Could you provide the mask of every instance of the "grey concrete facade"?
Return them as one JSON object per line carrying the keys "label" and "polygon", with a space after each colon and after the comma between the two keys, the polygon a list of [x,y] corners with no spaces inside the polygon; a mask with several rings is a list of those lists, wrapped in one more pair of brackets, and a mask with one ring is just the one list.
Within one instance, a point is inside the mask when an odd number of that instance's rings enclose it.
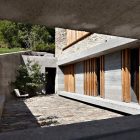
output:
{"label": "grey concrete facade", "polygon": [[122,101],[122,79],[121,62],[121,51],[117,52],[105,55],[105,99],[115,100],[118,101]]}
{"label": "grey concrete facade", "polygon": [[[140,114],[139,109],[140,109],[138,104],[134,105],[133,103],[131,104],[130,102],[130,108],[123,102],[122,101],[122,92],[123,94],[122,87],[122,57],[121,52],[123,49],[130,48],[134,48],[139,46],[139,41],[135,39],[126,38],[114,36],[110,36],[101,34],[92,34],[69,47],[70,48],[64,49],[66,45],[67,38],[63,36],[66,36],[66,31],[67,30],[58,28],[57,30],[56,28],[57,39],[59,36],[59,40],[60,41],[56,40],[56,53],[57,60],[58,70],[70,64],[75,64],[75,93],[77,94],[71,94],[70,97],[76,99],[90,103],[88,99],[87,102],[84,93],[84,70],[83,61],[91,58],[103,56],[104,54],[105,62],[105,68],[104,66],[105,72],[105,99],[103,100],[101,99],[99,104],[95,102],[101,97],[97,97],[99,98],[93,97],[89,97],[90,101],[95,100],[91,103],[101,106],[108,108],[109,108],[127,113],[134,114],[138,111]],[[56,87],[57,87],[56,92],[62,95],[61,90],[63,94],[64,88],[64,71],[63,73],[61,69],[61,74],[57,73],[57,78],[58,76],[60,80],[61,81],[57,80]],[[64,45],[59,44],[59,41],[60,43],[62,38],[62,44]],[[123,109],[122,109],[123,105],[127,107]],[[136,110],[132,107],[134,106],[133,105],[137,108]],[[68,97],[65,92],[64,96]],[[59,89],[58,90],[59,85],[59,83],[61,88]],[[133,113],[133,109],[136,111],[134,112]],[[105,101],[103,104],[102,101]],[[110,101],[111,101],[111,105],[110,106]],[[59,52],[58,56],[57,52]],[[121,108],[120,106],[121,103]]]}
{"label": "grey concrete facade", "polygon": [[51,68],[56,68],[56,58],[52,56],[51,57],[45,56],[36,56],[26,55],[22,55],[23,60],[26,65],[27,63],[27,61],[28,59],[34,62],[37,62],[41,67],[41,72],[44,73],[45,73],[45,69],[46,67]]}
{"label": "grey concrete facade", "polygon": [[[79,50],[75,52],[70,54],[66,53],[64,56],[58,57],[58,63],[56,64],[60,65],[64,65],[77,62],[85,60],[91,58],[96,57],[117,51],[127,48],[137,46],[139,42],[138,41],[134,39],[130,39],[126,38],[117,37],[115,38],[110,40],[106,42],[93,47],[89,47],[87,46],[88,49],[82,50],[79,49]],[[91,46],[93,43],[94,46],[94,42],[93,42],[90,42]],[[73,47],[72,45],[71,48]],[[82,44],[81,45],[82,47]]]}
{"label": "grey concrete facade", "polygon": [[76,63],[75,66],[75,92],[79,94],[82,94],[83,96],[84,92],[84,85],[83,87],[84,81],[84,66],[83,62],[78,62],[80,63]]}
{"label": "grey concrete facade", "polygon": [[57,66],[56,73],[55,86],[55,92],[57,93],[59,91],[63,91],[64,89],[64,74],[63,67],[61,67]]}

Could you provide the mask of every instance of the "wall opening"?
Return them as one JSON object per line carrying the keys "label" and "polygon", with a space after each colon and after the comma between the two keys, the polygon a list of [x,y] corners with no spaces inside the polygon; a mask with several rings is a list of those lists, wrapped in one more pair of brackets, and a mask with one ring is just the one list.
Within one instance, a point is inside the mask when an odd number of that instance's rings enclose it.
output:
{"label": "wall opening", "polygon": [[55,93],[55,82],[56,72],[56,68],[45,68],[45,72],[47,73],[46,78],[47,83],[45,87],[46,91],[46,94],[51,94]]}
{"label": "wall opening", "polygon": [[100,58],[96,58],[97,64],[97,71],[96,69],[97,77],[97,95],[100,96]]}
{"label": "wall opening", "polygon": [[131,101],[133,102],[137,102],[135,103],[139,102],[139,49],[137,48],[135,49],[131,49],[130,52],[131,59],[130,60],[130,67],[131,81]]}

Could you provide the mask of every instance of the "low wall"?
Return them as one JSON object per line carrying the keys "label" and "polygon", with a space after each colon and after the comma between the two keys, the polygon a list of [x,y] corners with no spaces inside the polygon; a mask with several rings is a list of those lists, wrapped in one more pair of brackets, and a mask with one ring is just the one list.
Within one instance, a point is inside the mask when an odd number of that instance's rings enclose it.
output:
{"label": "low wall", "polygon": [[25,54],[26,53],[22,51],[22,52],[11,53],[1,54],[0,55],[0,96],[2,95],[6,97],[6,100],[10,99],[11,98],[12,98],[11,92],[12,90],[11,85],[11,81],[12,83],[15,79],[17,71],[17,69],[22,62],[23,64],[23,58],[22,60],[21,54]]}

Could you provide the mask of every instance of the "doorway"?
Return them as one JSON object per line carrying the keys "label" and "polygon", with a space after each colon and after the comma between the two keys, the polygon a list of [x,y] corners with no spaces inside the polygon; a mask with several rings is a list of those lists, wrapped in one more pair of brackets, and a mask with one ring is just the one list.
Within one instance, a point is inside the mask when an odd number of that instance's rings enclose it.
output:
{"label": "doorway", "polygon": [[51,94],[55,93],[55,82],[56,72],[56,68],[45,68],[45,72],[47,73],[46,76],[46,82],[47,80],[46,89],[46,94]]}
{"label": "doorway", "polygon": [[130,67],[131,81],[131,101],[133,102],[137,102],[135,103],[139,102],[139,48],[135,48],[137,49],[131,49],[130,54],[131,57],[130,62]]}
{"label": "doorway", "polygon": [[100,96],[100,58],[96,58],[97,62],[97,68],[96,72],[97,76],[97,96]]}

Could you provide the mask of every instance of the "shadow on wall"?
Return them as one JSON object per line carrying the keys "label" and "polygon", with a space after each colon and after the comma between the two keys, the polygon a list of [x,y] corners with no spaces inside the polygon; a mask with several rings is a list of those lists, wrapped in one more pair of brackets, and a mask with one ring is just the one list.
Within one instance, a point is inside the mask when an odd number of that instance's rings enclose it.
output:
{"label": "shadow on wall", "polygon": [[[21,66],[21,64],[25,65],[25,61],[23,59],[22,55],[25,55],[29,53],[30,52],[17,52],[19,53],[4,54],[0,55],[0,94],[2,95],[6,95],[6,100],[12,99],[12,95],[11,94],[13,91],[13,87],[11,85],[12,82],[14,82],[17,74],[17,70],[20,64]],[[55,82],[56,68],[47,68],[48,72],[48,79],[47,77],[48,82],[46,87],[47,93],[54,93]],[[44,70],[45,72],[45,69]]]}
{"label": "shadow on wall", "polygon": [[20,53],[18,53],[4,54],[0,55],[0,94],[5,95],[6,95],[6,100],[11,99],[12,97],[11,93],[13,90],[11,86],[11,82],[15,81],[16,76],[18,67],[19,67],[19,65],[23,64],[23,60],[21,56],[21,54],[22,54],[26,53],[24,52]]}

